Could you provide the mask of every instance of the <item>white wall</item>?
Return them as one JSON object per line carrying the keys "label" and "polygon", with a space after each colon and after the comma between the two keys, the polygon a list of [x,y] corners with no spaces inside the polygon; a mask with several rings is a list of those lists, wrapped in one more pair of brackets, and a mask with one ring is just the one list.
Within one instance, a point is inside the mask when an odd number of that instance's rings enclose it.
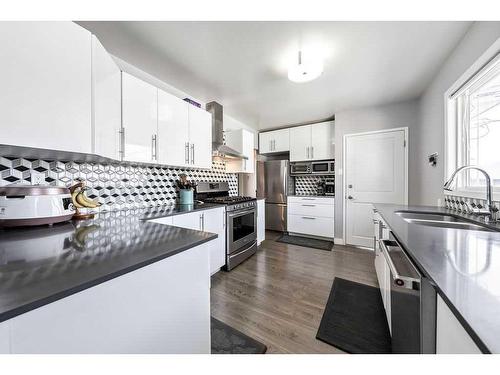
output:
{"label": "white wall", "polygon": [[[409,127],[409,170],[412,171],[416,163],[415,154],[416,147],[415,142],[415,133],[418,128],[419,122],[418,114],[419,104],[418,99],[409,101],[373,107],[362,108],[337,112],[335,120],[335,141],[336,145],[335,150],[336,167],[335,196],[335,232],[337,238],[341,238],[343,234],[343,206],[344,200],[343,183],[343,169],[341,173],[343,159],[343,141],[344,135],[349,134],[393,128],[405,127]],[[409,203],[415,203],[415,193],[414,187],[417,178],[413,173],[409,173]]]}
{"label": "white wall", "polygon": [[[475,22],[455,48],[421,97],[419,111],[420,122],[418,131],[414,133],[416,140],[414,174],[419,177],[413,180],[413,197],[416,203],[421,204],[436,205],[439,198],[443,198],[443,191],[442,187],[445,179],[444,172],[444,94],[450,87],[500,36],[500,22]],[[438,163],[436,167],[429,167],[426,156],[435,152],[439,153]]]}

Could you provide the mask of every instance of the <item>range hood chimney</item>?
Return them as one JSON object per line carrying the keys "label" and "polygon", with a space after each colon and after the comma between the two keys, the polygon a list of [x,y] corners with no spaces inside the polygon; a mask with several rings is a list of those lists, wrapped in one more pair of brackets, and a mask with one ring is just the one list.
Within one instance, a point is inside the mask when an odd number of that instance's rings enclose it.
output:
{"label": "range hood chimney", "polygon": [[237,151],[231,148],[224,144],[223,116],[223,109],[222,105],[214,101],[213,101],[206,104],[206,110],[212,114],[212,146],[213,156],[225,158],[242,159],[249,159]]}

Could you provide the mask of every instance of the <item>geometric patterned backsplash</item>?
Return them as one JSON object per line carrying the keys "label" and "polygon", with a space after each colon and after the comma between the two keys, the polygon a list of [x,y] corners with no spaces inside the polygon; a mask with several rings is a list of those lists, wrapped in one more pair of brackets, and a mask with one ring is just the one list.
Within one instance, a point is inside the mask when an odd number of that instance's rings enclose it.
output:
{"label": "geometric patterned backsplash", "polygon": [[294,177],[295,181],[295,195],[317,195],[317,182],[324,182],[326,178],[335,178],[334,174],[330,176],[324,175],[322,176],[298,176]]}
{"label": "geometric patterned backsplash", "polygon": [[127,164],[107,164],[68,162],[53,160],[38,160],[19,158],[8,158],[0,156],[0,186],[16,183],[30,184],[32,171],[42,173],[47,184],[58,186],[70,186],[80,179],[85,181],[88,188],[87,195],[91,198],[97,198],[102,205],[99,210],[108,211],[123,209],[144,208],[163,205],[174,204],[178,195],[175,182],[180,174],[185,173],[189,180],[199,182],[203,181],[228,182],[231,196],[238,195],[238,174],[226,173],[225,162],[221,159],[215,159],[211,170],[195,169],[187,169],[174,167],[147,165],[136,166]]}
{"label": "geometric patterned backsplash", "polygon": [[[472,214],[479,209],[487,209],[487,201],[484,199],[480,199],[453,195],[452,193],[446,192],[444,202],[444,207],[461,213]],[[493,201],[493,205],[500,211],[500,201]]]}

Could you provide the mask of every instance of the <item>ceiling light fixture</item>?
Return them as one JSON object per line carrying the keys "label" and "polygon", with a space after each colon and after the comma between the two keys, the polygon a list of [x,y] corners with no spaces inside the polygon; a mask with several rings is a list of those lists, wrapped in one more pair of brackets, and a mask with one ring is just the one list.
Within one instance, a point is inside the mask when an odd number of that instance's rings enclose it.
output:
{"label": "ceiling light fixture", "polygon": [[313,59],[308,56],[308,59],[305,59],[300,50],[298,53],[298,62],[289,67],[288,72],[288,79],[293,82],[302,83],[311,81],[317,78],[322,74],[323,70],[323,62],[319,59]]}

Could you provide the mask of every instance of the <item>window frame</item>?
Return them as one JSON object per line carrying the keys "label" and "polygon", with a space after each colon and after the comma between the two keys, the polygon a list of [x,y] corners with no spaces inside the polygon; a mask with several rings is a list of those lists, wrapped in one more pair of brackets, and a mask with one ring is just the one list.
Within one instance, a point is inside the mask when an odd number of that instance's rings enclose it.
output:
{"label": "window frame", "polygon": [[[500,63],[500,37],[487,50],[480,58],[476,60],[472,66],[468,69],[465,72],[444,94],[444,178],[443,183],[447,181],[451,175],[458,167],[466,164],[464,157],[465,152],[461,150],[460,131],[457,120],[458,114],[456,102],[456,98],[467,89],[473,86],[486,76],[478,77],[478,73],[487,72],[494,66]],[[464,188],[467,172],[464,172],[457,175],[457,189],[450,192],[445,191],[445,194],[473,198],[485,199],[485,187],[469,188]],[[500,200],[500,187],[495,187],[493,190],[494,200]]]}

